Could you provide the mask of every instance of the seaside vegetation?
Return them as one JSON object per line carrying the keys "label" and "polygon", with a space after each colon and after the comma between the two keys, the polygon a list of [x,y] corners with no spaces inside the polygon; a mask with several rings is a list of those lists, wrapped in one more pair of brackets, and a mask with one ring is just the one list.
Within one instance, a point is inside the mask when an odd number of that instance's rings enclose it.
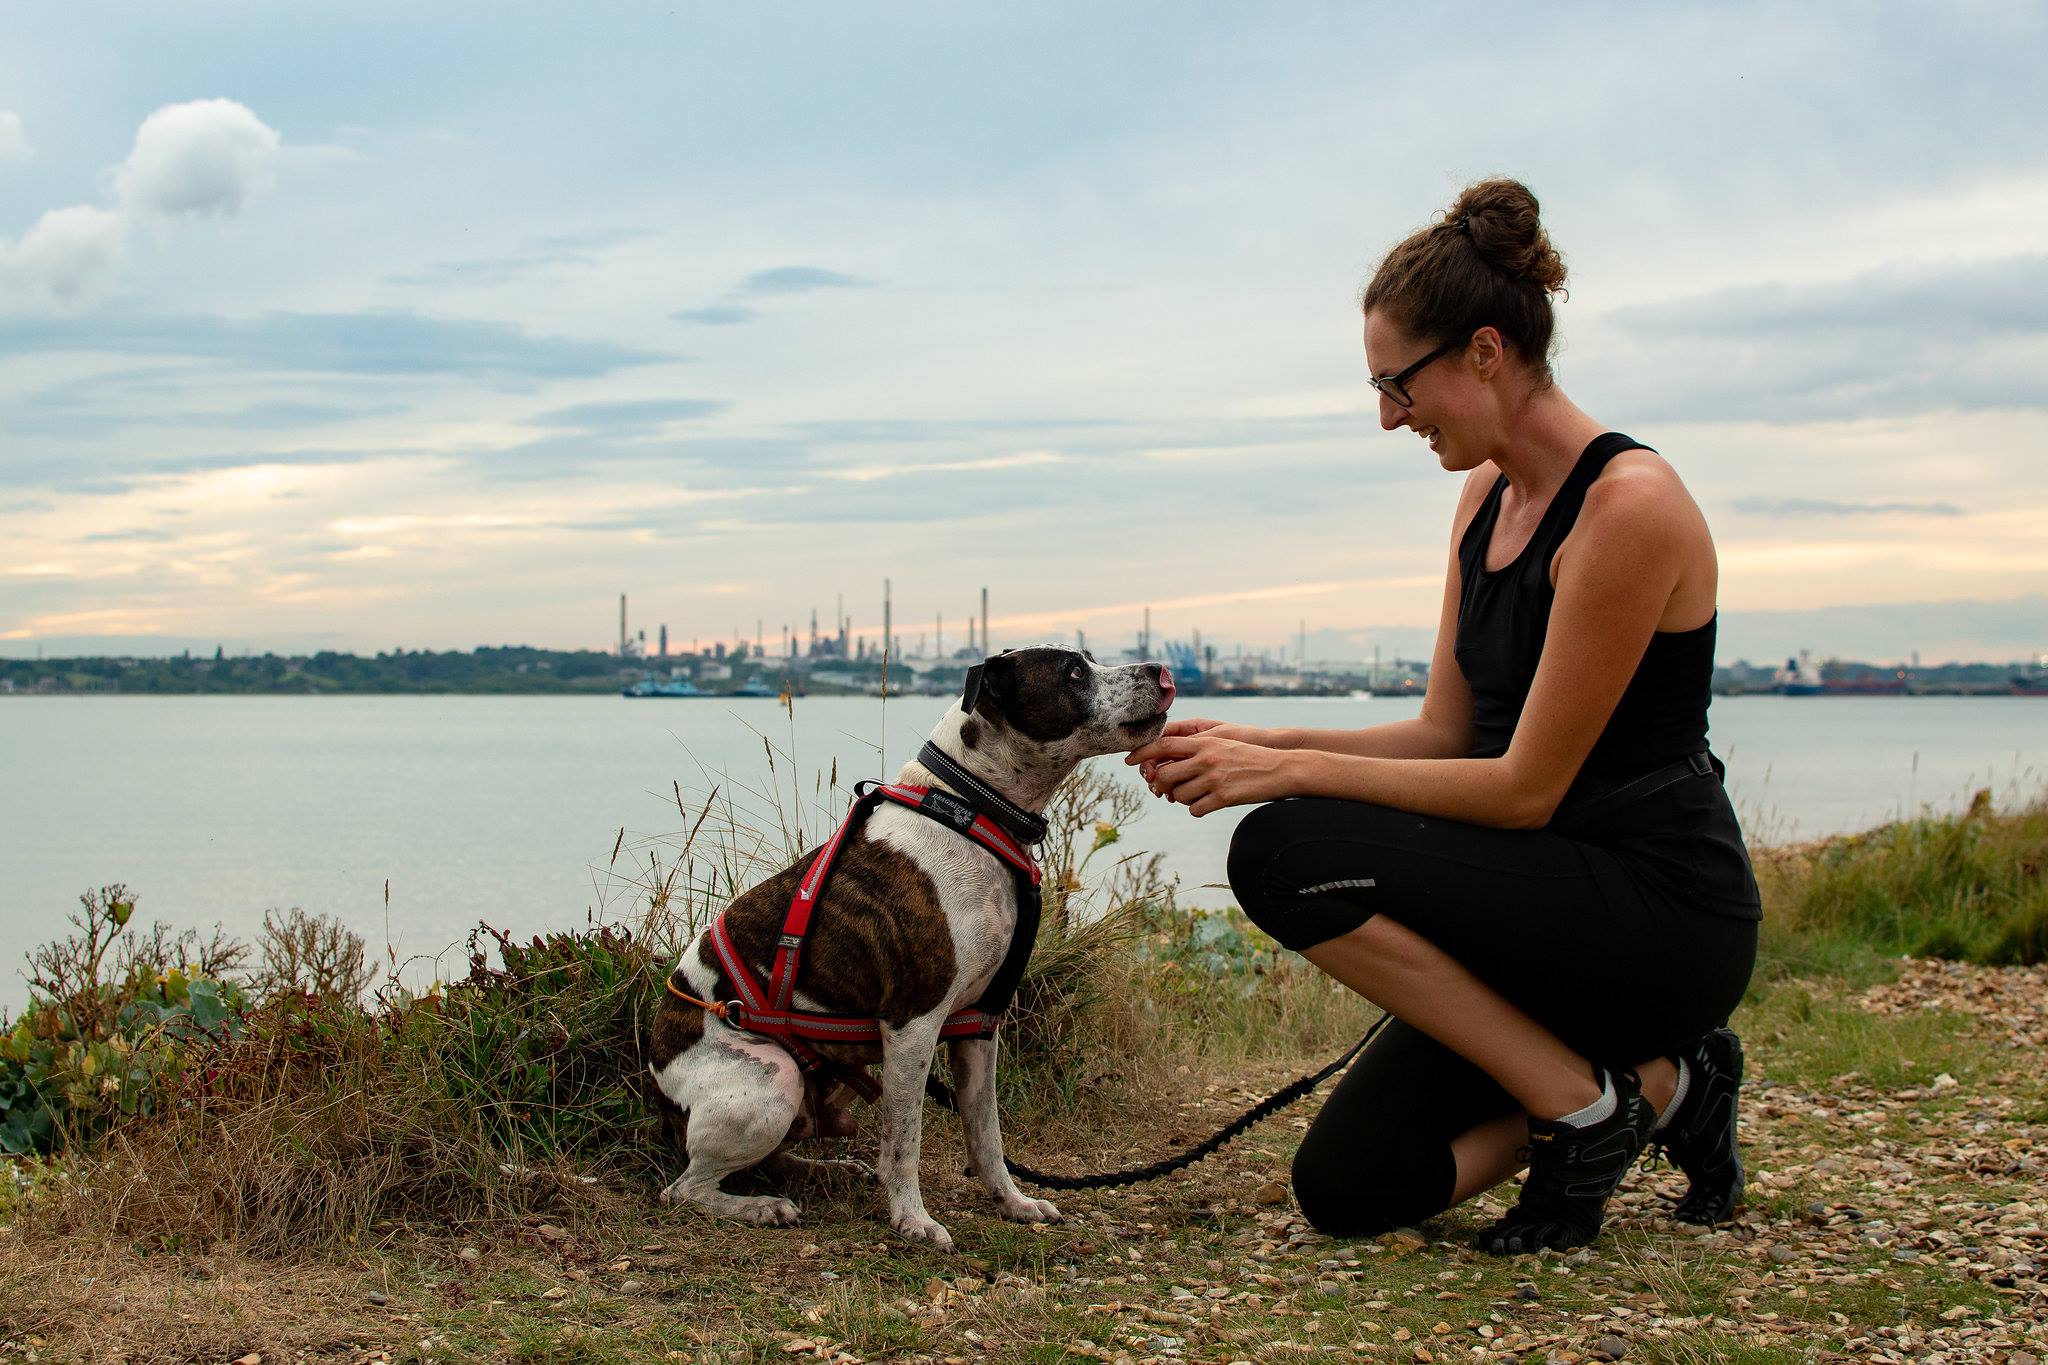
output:
{"label": "seaside vegetation", "polygon": [[[651,1103],[642,1044],[673,956],[730,895],[808,845],[802,818],[752,819],[715,790],[675,836],[640,849],[621,921],[522,939],[479,925],[462,978],[410,987],[343,925],[297,910],[271,913],[254,945],[136,923],[137,894],[119,884],[86,892],[68,935],[32,953],[30,1003],[18,1019],[0,1018],[0,1223],[18,1246],[92,1244],[189,1257],[217,1247],[259,1258],[321,1258],[389,1238],[391,1229],[527,1226],[624,1199],[642,1208],[682,1163]],[[1190,1074],[1231,1095],[1234,1074],[1285,1080],[1307,1058],[1333,1056],[1368,1027],[1375,1011],[1254,931],[1235,909],[1196,909],[1155,857],[1122,856],[1117,846],[1141,799],[1106,773],[1083,770],[1054,801],[1041,939],[1005,1034],[999,1081],[1007,1131],[1036,1164],[1088,1168],[1071,1134],[1117,1127]],[[1840,1004],[1834,983],[1885,981],[1902,953],[1982,963],[2037,964],[2048,959],[2048,800],[1997,810],[1986,792],[1964,812],[1903,820],[1863,834],[1755,853],[1767,900],[1763,959],[1744,1014],[1788,1052],[1914,1081],[1983,1071],[1931,1017],[1918,1044]],[[1927,1063],[1858,1059],[1865,1047],[1925,1051]],[[1242,1105],[1188,1125],[1190,1140]]]}

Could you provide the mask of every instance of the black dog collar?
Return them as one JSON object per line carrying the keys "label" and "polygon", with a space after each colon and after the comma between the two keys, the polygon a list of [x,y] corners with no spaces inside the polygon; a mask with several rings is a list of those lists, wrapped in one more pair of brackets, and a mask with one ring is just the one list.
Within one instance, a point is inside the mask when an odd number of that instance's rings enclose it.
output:
{"label": "black dog collar", "polygon": [[1033,846],[1047,838],[1048,826],[1044,819],[1021,808],[971,773],[928,740],[919,752],[917,761],[966,798],[1019,843]]}

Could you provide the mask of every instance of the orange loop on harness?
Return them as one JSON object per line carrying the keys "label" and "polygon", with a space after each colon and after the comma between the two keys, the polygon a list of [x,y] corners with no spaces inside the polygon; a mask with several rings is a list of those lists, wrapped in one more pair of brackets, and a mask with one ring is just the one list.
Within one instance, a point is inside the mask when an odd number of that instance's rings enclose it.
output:
{"label": "orange loop on harness", "polygon": [[668,991],[687,1003],[700,1007],[716,1017],[723,1019],[727,1018],[728,1010],[726,1004],[702,1000],[683,991],[676,986],[672,976],[666,982]]}

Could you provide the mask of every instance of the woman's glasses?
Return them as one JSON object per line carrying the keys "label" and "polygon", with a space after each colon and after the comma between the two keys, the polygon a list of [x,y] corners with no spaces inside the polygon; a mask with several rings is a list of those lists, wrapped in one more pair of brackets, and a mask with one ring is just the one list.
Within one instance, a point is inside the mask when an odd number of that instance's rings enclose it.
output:
{"label": "woman's glasses", "polygon": [[1369,376],[1367,382],[1381,395],[1396,405],[1405,409],[1413,405],[1406,385],[1418,372],[1438,358],[1460,349],[1466,344],[1462,341],[1453,341],[1438,347],[1396,374],[1388,376]]}

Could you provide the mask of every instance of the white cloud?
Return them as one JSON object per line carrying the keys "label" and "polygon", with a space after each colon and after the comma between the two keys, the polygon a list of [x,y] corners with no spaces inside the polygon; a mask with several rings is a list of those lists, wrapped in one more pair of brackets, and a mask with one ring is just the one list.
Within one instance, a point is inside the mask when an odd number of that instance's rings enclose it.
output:
{"label": "white cloud", "polygon": [[0,163],[28,160],[33,154],[33,149],[27,138],[22,120],[17,113],[0,109]]}
{"label": "white cloud", "polygon": [[[60,306],[79,304],[101,290],[124,258],[129,227],[139,217],[230,217],[271,185],[281,137],[239,102],[217,99],[162,106],[142,121],[129,157],[109,174],[117,205],[111,209],[84,204],[46,212],[14,246],[0,239],[0,293]],[[0,110],[0,162],[29,154],[18,115]]]}
{"label": "white cloud", "polygon": [[232,100],[213,99],[163,106],[148,116],[139,128],[129,157],[112,173],[115,192],[123,210],[169,216],[233,216],[250,200],[269,188],[282,139],[245,106]]}
{"label": "white cloud", "polygon": [[125,251],[126,225],[119,214],[85,204],[46,212],[11,250],[0,244],[0,275],[17,291],[40,301],[61,304],[77,303],[98,291],[119,263]]}

